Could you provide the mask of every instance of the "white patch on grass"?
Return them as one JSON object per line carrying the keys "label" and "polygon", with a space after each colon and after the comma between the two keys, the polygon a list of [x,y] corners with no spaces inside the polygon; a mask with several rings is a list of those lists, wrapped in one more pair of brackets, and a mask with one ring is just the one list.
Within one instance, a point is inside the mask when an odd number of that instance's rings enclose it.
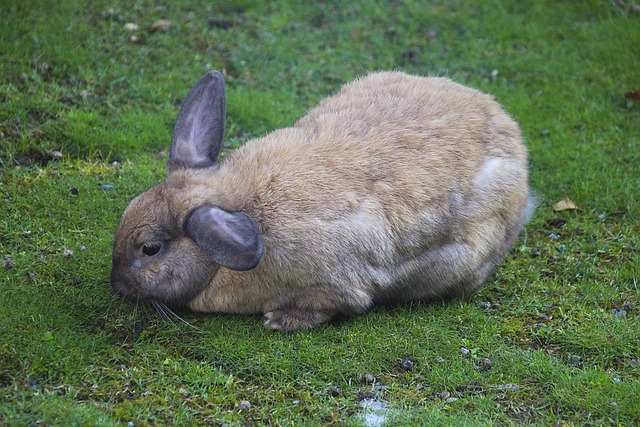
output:
{"label": "white patch on grass", "polygon": [[359,416],[359,417],[367,427],[381,427],[387,419],[389,410],[387,406],[384,402],[374,399],[365,399],[359,403],[364,410]]}

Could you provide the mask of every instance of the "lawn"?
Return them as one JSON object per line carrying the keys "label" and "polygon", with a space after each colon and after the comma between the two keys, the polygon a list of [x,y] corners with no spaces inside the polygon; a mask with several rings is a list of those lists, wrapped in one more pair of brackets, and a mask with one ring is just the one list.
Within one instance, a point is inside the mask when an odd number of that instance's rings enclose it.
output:
{"label": "lawn", "polygon": [[[640,7],[633,0],[541,1],[249,1],[71,1],[5,0],[0,7],[0,392],[0,425],[121,426],[198,425],[277,425],[628,426],[640,424]],[[343,84],[369,71],[397,69],[420,75],[440,75],[492,94],[521,125],[530,154],[531,184],[539,206],[515,248],[477,294],[462,299],[432,304],[417,303],[377,309],[360,317],[336,321],[306,332],[286,333],[264,330],[260,316],[197,315],[187,311],[179,313],[188,324],[112,295],[109,280],[113,235],[122,211],[131,199],[164,177],[165,154],[179,107],[190,87],[210,68],[227,75],[227,151],[273,129],[291,124]]]}

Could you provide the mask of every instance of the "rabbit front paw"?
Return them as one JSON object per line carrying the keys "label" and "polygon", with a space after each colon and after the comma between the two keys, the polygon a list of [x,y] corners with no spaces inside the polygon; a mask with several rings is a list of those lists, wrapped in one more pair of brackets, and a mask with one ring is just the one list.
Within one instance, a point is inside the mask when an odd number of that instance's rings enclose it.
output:
{"label": "rabbit front paw", "polygon": [[284,331],[303,330],[309,329],[321,323],[328,321],[332,316],[326,312],[316,310],[309,308],[295,308],[278,309],[265,313],[265,327],[271,329]]}

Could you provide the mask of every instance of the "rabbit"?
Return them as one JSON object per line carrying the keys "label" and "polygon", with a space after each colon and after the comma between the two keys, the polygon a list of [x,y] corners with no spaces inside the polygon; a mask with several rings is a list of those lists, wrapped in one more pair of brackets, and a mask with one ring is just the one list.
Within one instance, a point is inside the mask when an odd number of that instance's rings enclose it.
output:
{"label": "rabbit", "polygon": [[338,93],[325,99],[292,126],[250,141],[219,159],[224,134],[226,109],[224,77],[212,70],[201,78],[185,99],[173,131],[165,180],[134,199],[124,212],[116,232],[111,277],[112,290],[126,297],[204,312],[264,315],[266,328],[287,331],[309,329],[336,316],[358,316],[374,306],[415,300],[428,301],[467,295],[479,286],[515,243],[533,208],[528,183],[528,155],[518,126],[491,96],[441,77],[419,77],[396,71],[371,73],[343,86]]}

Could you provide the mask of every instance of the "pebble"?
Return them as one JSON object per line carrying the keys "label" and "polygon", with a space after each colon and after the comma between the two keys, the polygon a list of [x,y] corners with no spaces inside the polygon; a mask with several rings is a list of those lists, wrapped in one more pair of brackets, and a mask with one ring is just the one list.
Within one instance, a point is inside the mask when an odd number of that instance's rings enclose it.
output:
{"label": "pebble", "polygon": [[71,187],[69,190],[70,194],[76,196],[80,193],[79,192],[78,188],[74,187]]}
{"label": "pebble", "polygon": [[488,358],[483,358],[481,361],[481,368],[487,370],[491,369],[493,365],[491,360]]}
{"label": "pebble", "polygon": [[446,403],[452,403],[458,400],[458,398],[454,397],[450,397],[445,400]]}
{"label": "pebble", "polygon": [[469,350],[466,348],[462,347],[460,350],[460,352],[462,355],[466,355],[470,354],[470,350]]}
{"label": "pebble", "polygon": [[627,311],[625,310],[619,310],[613,309],[612,312],[616,318],[617,317],[620,318],[620,317],[624,317],[627,313]]}
{"label": "pebble", "polygon": [[364,373],[361,378],[361,383],[366,384],[373,384],[376,380],[375,376],[372,376],[374,375],[368,373]]}
{"label": "pebble", "polygon": [[73,256],[74,254],[74,252],[73,251],[69,249],[65,249],[63,252],[63,256],[66,258],[69,258]]}
{"label": "pebble", "polygon": [[3,267],[6,269],[10,269],[14,267],[15,266],[15,262],[10,258],[5,258],[3,261]]}
{"label": "pebble", "polygon": [[115,186],[111,184],[103,184],[100,186],[102,190],[106,190],[104,191],[110,190],[115,188]]}
{"label": "pebble", "polygon": [[510,390],[517,391],[521,388],[516,384],[508,383],[510,384],[502,384],[498,386],[498,390]]}
{"label": "pebble", "polygon": [[241,411],[248,411],[251,407],[250,401],[242,400],[239,403],[239,407]]}
{"label": "pebble", "polygon": [[363,391],[365,392],[361,392],[358,396],[358,401],[362,402],[363,401],[367,400],[371,400],[375,399],[376,395],[375,393],[368,391]]}
{"label": "pebble", "polygon": [[123,27],[125,31],[132,31],[130,32],[136,31],[140,28],[139,27],[137,24],[133,23],[125,23]]}
{"label": "pebble", "polygon": [[103,16],[106,18],[117,18],[118,16],[118,14],[114,8],[108,8],[107,10],[103,12]]}
{"label": "pebble", "polygon": [[567,224],[567,220],[563,218],[555,217],[550,219],[546,220],[546,224],[552,227],[558,228],[562,227]]}
{"label": "pebble", "polygon": [[332,397],[338,397],[340,394],[340,389],[337,387],[332,387],[329,389],[329,393],[330,393]]}
{"label": "pebble", "polygon": [[441,363],[445,363],[444,357],[443,359],[441,356],[436,356],[434,360],[436,361],[434,362],[441,364]]}
{"label": "pebble", "polygon": [[222,29],[228,29],[235,25],[236,24],[232,21],[227,19],[223,19],[212,18],[208,19],[207,23],[211,26]]}
{"label": "pebble", "polygon": [[439,394],[439,398],[445,400],[450,398],[451,397],[451,393],[447,391],[444,391]]}
{"label": "pebble", "polygon": [[415,366],[413,361],[409,359],[402,359],[400,363],[400,370],[407,372],[407,371],[411,371],[414,369],[414,365]]}

